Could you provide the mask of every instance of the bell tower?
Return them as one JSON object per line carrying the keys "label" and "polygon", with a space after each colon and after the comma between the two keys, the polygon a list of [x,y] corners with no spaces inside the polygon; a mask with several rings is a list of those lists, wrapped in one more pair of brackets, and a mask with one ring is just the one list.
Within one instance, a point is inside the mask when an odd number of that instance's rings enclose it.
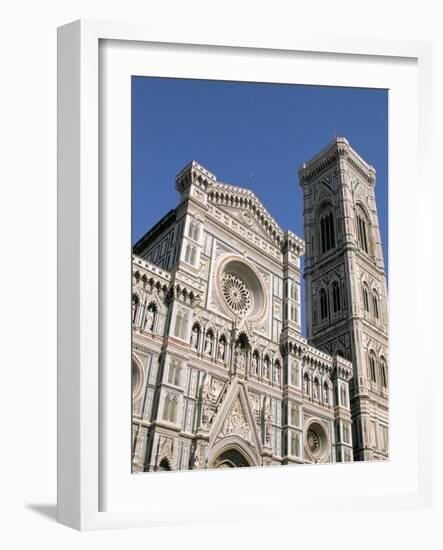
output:
{"label": "bell tower", "polygon": [[341,355],[353,363],[353,378],[350,385],[354,456],[354,460],[388,459],[388,317],[387,288],[375,195],[375,169],[364,161],[344,138],[335,138],[326,148],[299,169],[299,178],[304,197],[304,227],[306,247],[304,276],[305,282],[307,336],[310,344],[332,355]]}

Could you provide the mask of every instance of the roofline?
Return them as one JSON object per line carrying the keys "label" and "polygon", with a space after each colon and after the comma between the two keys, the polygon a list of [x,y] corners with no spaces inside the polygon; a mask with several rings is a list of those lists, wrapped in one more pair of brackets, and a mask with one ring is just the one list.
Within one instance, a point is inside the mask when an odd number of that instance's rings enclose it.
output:
{"label": "roofline", "polygon": [[161,231],[165,229],[165,223],[167,228],[170,222],[174,221],[176,216],[176,209],[172,209],[166,214],[137,241],[132,247],[134,254],[138,254],[142,245],[146,246],[148,241],[155,238]]}

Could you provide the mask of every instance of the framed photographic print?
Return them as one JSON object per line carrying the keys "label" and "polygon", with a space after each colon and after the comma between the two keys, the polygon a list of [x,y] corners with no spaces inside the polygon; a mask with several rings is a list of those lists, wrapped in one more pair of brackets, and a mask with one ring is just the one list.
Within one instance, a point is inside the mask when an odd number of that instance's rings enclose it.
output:
{"label": "framed photographic print", "polygon": [[[410,280],[421,281],[429,250],[417,242],[428,222],[417,207],[417,180],[426,188],[429,106],[430,50],[426,43],[297,37],[198,44],[187,36],[161,36],[138,25],[85,21],[59,28],[59,444],[59,522],[81,529],[256,519],[330,510],[338,501],[344,509],[419,507],[429,503],[431,480],[425,473],[430,454],[425,422],[429,414],[406,342],[424,336],[418,293],[409,291]],[[421,259],[411,266],[411,247]]]}

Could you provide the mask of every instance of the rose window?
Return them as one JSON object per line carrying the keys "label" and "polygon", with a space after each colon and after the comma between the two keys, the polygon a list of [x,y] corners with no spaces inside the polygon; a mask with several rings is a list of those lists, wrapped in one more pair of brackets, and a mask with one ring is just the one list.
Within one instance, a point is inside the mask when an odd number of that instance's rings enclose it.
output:
{"label": "rose window", "polygon": [[218,263],[215,282],[215,294],[224,312],[231,317],[246,318],[251,321],[262,321],[267,312],[267,293],[262,281],[260,274],[253,264],[242,258],[231,255],[226,255],[221,257]]}
{"label": "rose window", "polygon": [[251,292],[240,278],[231,273],[224,273],[222,279],[222,292],[225,299],[230,308],[238,314],[245,315],[250,309],[252,302]]}
{"label": "rose window", "polygon": [[313,455],[317,455],[319,453],[321,445],[319,436],[318,436],[317,432],[311,429],[309,429],[307,435],[307,441],[309,449]]}

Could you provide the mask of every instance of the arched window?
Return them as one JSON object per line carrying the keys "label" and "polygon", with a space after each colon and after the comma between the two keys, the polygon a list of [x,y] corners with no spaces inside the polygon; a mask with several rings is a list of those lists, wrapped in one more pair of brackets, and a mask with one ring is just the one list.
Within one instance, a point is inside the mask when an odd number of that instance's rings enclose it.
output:
{"label": "arched window", "polygon": [[168,383],[172,384],[179,387],[180,381],[181,364],[178,360],[172,359],[169,364],[168,377]]}
{"label": "arched window", "polygon": [[291,455],[294,456],[298,457],[300,453],[300,448],[299,435],[295,433],[291,433]]}
{"label": "arched window", "polygon": [[376,382],[376,364],[375,355],[371,352],[369,356],[370,377],[371,382],[377,383]]}
{"label": "arched window", "polygon": [[362,290],[363,298],[363,302],[364,308],[366,312],[369,312],[369,293],[368,289],[366,285],[363,285]]}
{"label": "arched window", "polygon": [[323,287],[320,291],[319,297],[320,305],[320,316],[321,320],[327,319],[328,315],[328,303],[326,290]]}
{"label": "arched window", "polygon": [[200,228],[199,224],[196,222],[194,225],[194,229],[193,236],[194,240],[198,241],[199,238]]}
{"label": "arched window", "polygon": [[366,216],[361,208],[362,207],[358,207],[356,213],[357,236],[358,242],[360,249],[367,253],[369,252],[369,245],[368,230],[369,224]]}
{"label": "arched window", "polygon": [[164,402],[163,419],[170,422],[176,422],[177,398],[175,395],[167,395]]}
{"label": "arched window", "polygon": [[188,243],[186,247],[185,258],[185,262],[186,262],[192,265],[195,265],[196,259],[196,247],[189,244]]}
{"label": "arched window", "polygon": [[300,385],[299,376],[299,365],[298,361],[292,358],[291,359],[291,384],[297,387],[301,386]]}
{"label": "arched window", "polygon": [[174,330],[174,335],[179,338],[184,339],[186,338],[188,318],[186,312],[180,310],[177,312]]}
{"label": "arched window", "polygon": [[330,207],[321,214],[320,219],[320,240],[321,252],[322,254],[326,252],[335,247],[335,231],[334,216],[331,208]]}
{"label": "arched window", "polygon": [[185,258],[185,262],[190,263],[191,249],[191,247],[188,243],[186,247]]}
{"label": "arched window", "polygon": [[384,359],[385,358],[381,358],[380,363],[380,369],[381,383],[383,388],[387,388],[387,372],[386,363]]}
{"label": "arched window", "polygon": [[165,398],[164,402],[163,415],[163,419],[167,421],[169,420],[169,415],[171,398],[168,394]]}
{"label": "arched window", "polygon": [[378,295],[376,291],[373,291],[372,299],[373,303],[373,309],[374,317],[377,319],[379,319],[379,308]]}
{"label": "arched window", "polygon": [[350,428],[348,424],[345,424],[343,427],[343,441],[348,444],[350,443]]}
{"label": "arched window", "polygon": [[341,308],[340,288],[337,281],[334,281],[333,286],[332,284],[333,304],[333,309],[334,313],[340,312]]}
{"label": "arched window", "polygon": [[291,424],[295,426],[299,426],[300,424],[300,411],[299,406],[295,403],[291,403],[291,414],[290,421],[291,419]]}
{"label": "arched window", "polygon": [[179,311],[176,316],[174,331],[174,336],[179,337],[180,337],[181,333],[182,316],[182,312],[180,311]]}
{"label": "arched window", "polygon": [[199,223],[195,221],[191,221],[188,228],[188,236],[194,240],[198,241],[199,237],[200,230]]}

